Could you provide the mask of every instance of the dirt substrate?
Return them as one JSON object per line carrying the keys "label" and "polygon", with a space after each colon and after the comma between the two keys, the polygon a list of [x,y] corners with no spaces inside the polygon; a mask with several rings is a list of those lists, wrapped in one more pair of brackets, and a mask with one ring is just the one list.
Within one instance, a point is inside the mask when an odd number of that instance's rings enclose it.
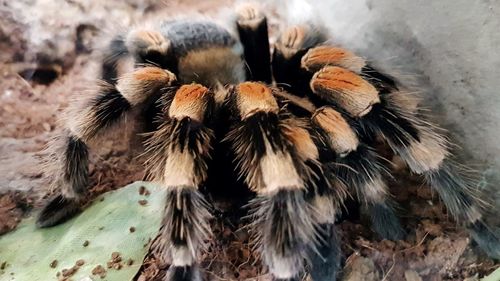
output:
{"label": "dirt substrate", "polygon": [[[61,132],[61,127],[56,120],[73,96],[83,95],[96,76],[96,60],[93,50],[100,44],[99,37],[115,27],[117,22],[126,25],[144,16],[173,15],[189,10],[212,14],[228,2],[222,1],[205,1],[201,4],[189,1],[153,4],[157,1],[142,1],[143,5],[136,5],[129,1],[104,1],[58,1],[33,1],[11,1],[0,3],[0,234],[13,230],[23,215],[37,207],[47,185],[39,160],[44,154],[43,149],[49,140]],[[400,206],[404,226],[408,233],[406,240],[396,242],[378,239],[371,230],[366,218],[347,220],[339,223],[345,266],[343,272],[344,280],[475,280],[493,271],[499,265],[484,256],[471,241],[466,231],[449,218],[435,194],[416,177],[410,176],[402,165],[395,165],[396,180],[390,182],[391,190]],[[215,237],[203,259],[202,266],[211,280],[270,280],[269,275],[259,265],[259,261],[250,248],[248,235],[240,222],[234,218],[223,214],[212,221]],[[143,169],[136,157],[138,149],[128,150],[129,145],[140,147],[136,139],[130,137],[130,130],[115,131],[92,147],[90,174],[92,190],[90,197],[144,178]],[[160,280],[167,267],[150,255],[146,259],[137,280]],[[54,6],[53,2],[65,8],[64,14],[56,15],[61,8]],[[131,122],[127,129],[135,127]],[[277,20],[270,20],[272,26]]]}

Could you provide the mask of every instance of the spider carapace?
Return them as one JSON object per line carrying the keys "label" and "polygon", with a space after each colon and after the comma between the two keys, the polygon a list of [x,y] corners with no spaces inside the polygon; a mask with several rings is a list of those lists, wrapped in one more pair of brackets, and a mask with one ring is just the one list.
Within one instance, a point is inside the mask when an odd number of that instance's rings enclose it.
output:
{"label": "spider carapace", "polygon": [[[500,245],[483,221],[483,208],[472,183],[464,176],[461,168],[450,160],[449,143],[438,128],[426,120],[417,100],[392,78],[377,71],[364,59],[329,42],[324,29],[308,23],[290,26],[282,30],[271,52],[266,17],[255,6],[246,5],[237,10],[234,26],[226,27],[211,21],[175,20],[156,23],[146,28],[136,27],[112,40],[102,59],[102,82],[91,98],[70,112],[65,133],[52,148],[56,172],[52,177],[56,194],[45,206],[38,219],[39,227],[49,227],[70,218],[80,210],[80,202],[88,187],[88,143],[136,109],[149,116],[145,144],[145,162],[150,178],[168,190],[158,253],[172,264],[165,280],[202,280],[196,260],[210,234],[211,207],[202,191],[217,185],[240,181],[253,196],[249,203],[250,228],[262,260],[276,280],[295,280],[307,267],[313,281],[334,280],[340,268],[341,256],[334,223],[348,194],[355,196],[370,212],[372,227],[382,238],[403,239],[405,233],[394,210],[384,178],[389,177],[387,164],[374,147],[376,141],[382,140],[405,161],[411,171],[421,175],[439,195],[451,214],[469,229],[478,243],[492,256],[500,256]],[[125,58],[134,58],[135,69],[119,74],[118,67]]]}

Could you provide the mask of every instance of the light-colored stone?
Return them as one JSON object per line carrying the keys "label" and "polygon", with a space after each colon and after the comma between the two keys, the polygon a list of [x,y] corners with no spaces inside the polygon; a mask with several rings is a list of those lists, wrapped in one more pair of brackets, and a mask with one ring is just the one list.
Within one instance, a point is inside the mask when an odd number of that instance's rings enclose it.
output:
{"label": "light-colored stone", "polygon": [[376,281],[380,280],[380,276],[372,260],[368,258],[360,256],[351,256],[348,261],[344,269],[345,274],[342,280],[345,281]]}
{"label": "light-colored stone", "polygon": [[422,279],[418,273],[416,271],[412,270],[406,270],[404,274],[406,281],[422,281]]}

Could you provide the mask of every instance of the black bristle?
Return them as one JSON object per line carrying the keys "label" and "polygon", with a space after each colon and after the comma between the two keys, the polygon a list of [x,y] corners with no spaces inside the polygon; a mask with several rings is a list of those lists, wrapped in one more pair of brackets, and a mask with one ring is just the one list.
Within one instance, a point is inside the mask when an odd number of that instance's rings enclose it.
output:
{"label": "black bristle", "polygon": [[490,227],[486,225],[483,221],[476,221],[475,223],[471,224],[468,228],[469,231],[474,240],[479,246],[482,249],[492,258],[500,260],[500,227]]}
{"label": "black bristle", "polygon": [[264,17],[255,28],[254,24],[248,26],[238,22],[238,31],[241,43],[244,47],[244,55],[246,63],[248,67],[247,72],[247,79],[255,81],[262,81],[268,83],[272,83],[270,55],[270,49],[269,45],[267,20]]}
{"label": "black bristle", "polygon": [[[188,117],[185,117],[180,120],[174,119],[164,120],[163,124],[160,124],[157,130],[149,134],[145,142],[146,147],[145,154],[149,156],[147,163],[148,169],[152,169],[154,165],[158,165],[158,163],[162,163],[163,159],[168,156],[169,149],[176,147],[182,153],[186,150],[194,156],[195,163],[194,172],[199,178],[206,178],[206,162],[208,159],[208,154],[211,149],[211,145],[213,137],[213,131],[199,122]],[[160,179],[163,175],[155,175]]]}
{"label": "black bristle", "polygon": [[117,67],[119,61],[128,55],[128,51],[125,45],[124,39],[121,35],[112,40],[109,44],[108,49],[105,53],[103,58],[103,62],[101,68],[101,76],[103,80],[110,84],[115,84],[117,81],[117,75],[118,75],[116,67]]}
{"label": "black bristle", "polygon": [[370,65],[366,65],[361,69],[361,74],[369,79],[371,83],[375,85],[378,89],[384,88],[388,88],[397,89],[397,86],[394,78],[391,77],[378,71],[371,66]]}
{"label": "black bristle", "polygon": [[371,224],[374,231],[384,239],[397,240],[402,240],[406,235],[406,233],[402,227],[398,217],[395,213],[393,208],[390,207],[390,203],[386,200],[385,202],[377,203],[369,203],[367,207],[369,215],[371,219]]}
{"label": "black bristle", "polygon": [[300,50],[290,58],[286,58],[278,49],[275,49],[272,60],[272,65],[273,75],[278,86],[293,94],[301,97],[310,96],[311,90],[309,84],[313,74],[301,68],[301,58],[307,51],[306,49]]}
{"label": "black bristle", "polygon": [[[387,169],[381,162],[382,158],[371,148],[364,144],[360,144],[356,150],[341,158],[339,157],[336,162],[329,165],[329,169],[335,177],[341,180],[351,190],[355,192],[359,201],[364,204],[371,219],[373,229],[382,237],[387,239],[398,240],[403,238],[405,233],[393,208],[388,196],[385,194],[389,191],[382,189],[386,188],[382,178],[384,175],[389,176]],[[366,190],[366,189],[378,188],[378,190]]]}
{"label": "black bristle", "polygon": [[382,103],[374,105],[372,109],[360,122],[362,133],[369,135],[376,135],[380,133],[387,139],[396,146],[405,147],[411,144],[412,141],[419,141],[419,136],[418,129],[413,125],[411,121],[403,117],[399,114],[388,107],[386,103],[382,101]]}
{"label": "black bristle", "polygon": [[480,210],[480,205],[476,198],[477,194],[475,194],[473,184],[468,178],[467,175],[463,175],[461,169],[453,164],[451,161],[446,161],[441,164],[440,169],[436,170],[431,170],[424,173],[425,178],[432,188],[438,192],[440,198],[446,207],[455,218],[474,222],[476,218],[474,217],[476,212]]}
{"label": "black bristle", "polygon": [[[303,268],[304,257],[302,253],[317,243],[317,226],[313,215],[313,211],[305,200],[303,190],[280,190],[276,194],[268,196],[259,196],[250,202],[251,211],[252,227],[254,238],[254,243],[258,245],[264,262],[275,276],[279,276],[292,273],[294,276],[286,276],[286,278],[292,278],[297,276]],[[279,270],[285,270],[285,273]]]}
{"label": "black bristle", "polygon": [[67,143],[64,160],[64,179],[69,185],[73,192],[77,194],[83,194],[86,190],[88,186],[88,149],[86,144],[81,140],[74,136],[69,136],[67,139]]}
{"label": "black bristle", "polygon": [[80,203],[77,199],[71,198],[67,198],[59,194],[52,198],[44,207],[38,216],[36,225],[41,228],[50,227],[64,222],[68,220],[81,211],[81,207]]}
{"label": "black bristle", "polygon": [[131,104],[113,87],[103,87],[101,92],[96,97],[92,99],[89,105],[93,110],[95,120],[94,125],[89,131],[89,137],[93,137],[102,129],[110,126],[115,123],[131,108]]}
{"label": "black bristle", "polygon": [[162,242],[157,245],[155,250],[163,255],[167,254],[172,247],[179,248],[186,247],[189,251],[194,253],[205,246],[205,242],[210,237],[211,233],[210,227],[208,221],[211,216],[208,209],[208,205],[203,196],[200,192],[192,187],[171,188],[167,193],[165,205],[165,210],[162,223],[161,234]]}
{"label": "black bristle", "polygon": [[266,141],[268,141],[274,151],[283,151],[288,144],[284,142],[280,126],[278,114],[263,112],[258,112],[240,122],[240,124],[230,133],[229,137],[234,144],[239,143],[245,143],[251,147],[251,149],[244,150],[259,158],[264,156],[266,152]]}
{"label": "black bristle", "polygon": [[199,270],[196,266],[192,265],[193,266],[173,266],[168,269],[165,281],[200,281],[202,280],[200,271]]}
{"label": "black bristle", "polygon": [[[370,180],[377,177],[382,174],[386,174],[386,168],[380,161],[381,159],[373,149],[364,144],[360,144],[356,150],[351,152],[344,157],[337,157],[334,162],[332,161],[329,165],[335,176],[337,177],[349,187],[357,189],[362,187]],[[362,194],[362,191],[356,190],[357,195]]]}
{"label": "black bristle", "polygon": [[338,237],[336,231],[334,224],[326,223],[318,225],[319,245],[312,245],[312,249],[309,249],[309,265],[310,269],[309,271],[312,281],[327,281],[336,280],[337,275],[341,269],[341,264],[342,255]]}

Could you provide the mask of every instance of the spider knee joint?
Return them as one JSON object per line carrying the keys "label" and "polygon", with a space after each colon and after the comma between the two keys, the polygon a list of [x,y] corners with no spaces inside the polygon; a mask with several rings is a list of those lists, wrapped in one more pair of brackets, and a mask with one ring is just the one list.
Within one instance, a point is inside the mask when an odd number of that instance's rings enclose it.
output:
{"label": "spider knee joint", "polygon": [[322,129],[326,136],[328,145],[340,156],[344,156],[357,149],[359,142],[357,135],[340,113],[330,107],[326,106],[317,110],[312,117],[312,121],[314,124]]}
{"label": "spider knee joint", "polygon": [[257,4],[255,3],[245,3],[237,8],[238,24],[246,26],[250,28],[257,28],[260,23],[264,20],[265,20],[265,16],[261,13],[259,8]]}
{"label": "spider knee joint", "polygon": [[245,119],[249,117],[258,112],[274,113],[277,114],[279,110],[278,104],[272,94],[271,89],[263,84],[254,82],[247,82],[239,84],[236,88],[236,105],[239,111],[241,118]]}
{"label": "spider knee joint", "polygon": [[181,120],[180,119],[187,117],[199,122],[203,122],[205,114],[208,108],[210,101],[213,97],[208,89],[202,85],[192,83],[194,84],[184,85],[177,90],[171,105],[169,109],[169,117]]}
{"label": "spider knee joint", "polygon": [[132,105],[136,105],[145,101],[151,97],[160,93],[162,88],[169,86],[176,80],[176,76],[169,71],[156,67],[145,67],[137,69],[133,72],[123,75],[118,81],[116,88]]}
{"label": "spider knee joint", "polygon": [[380,98],[377,89],[367,81],[362,78],[353,72],[336,66],[327,66],[315,73],[310,83],[310,86],[313,92],[345,109],[352,117],[362,117],[371,111],[373,105],[380,103]]}

